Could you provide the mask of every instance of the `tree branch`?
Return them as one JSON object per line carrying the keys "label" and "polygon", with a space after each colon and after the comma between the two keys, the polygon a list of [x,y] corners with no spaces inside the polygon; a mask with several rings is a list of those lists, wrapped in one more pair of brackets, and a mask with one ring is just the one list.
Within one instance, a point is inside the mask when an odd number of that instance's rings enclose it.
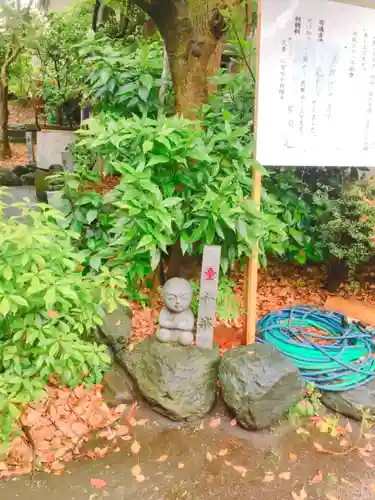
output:
{"label": "tree branch", "polygon": [[252,22],[252,0],[245,0],[246,23],[244,35],[245,40],[247,40],[251,34],[253,29]]}
{"label": "tree branch", "polygon": [[242,55],[242,57],[249,72],[254,82],[255,82],[255,77],[253,72],[247,59],[243,46],[237,31],[234,25],[234,23],[232,23],[232,27],[239,45],[240,50]]}
{"label": "tree branch", "polygon": [[9,66],[13,63],[20,53],[21,49],[21,47],[19,47],[14,50],[15,49],[11,48],[8,50],[8,54],[5,59],[3,66],[3,70],[5,70],[6,71]]}

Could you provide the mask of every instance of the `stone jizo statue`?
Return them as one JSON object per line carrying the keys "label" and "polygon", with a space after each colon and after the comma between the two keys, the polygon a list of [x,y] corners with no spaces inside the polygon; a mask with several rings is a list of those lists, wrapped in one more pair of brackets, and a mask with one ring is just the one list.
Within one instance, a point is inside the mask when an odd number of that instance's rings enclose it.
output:
{"label": "stone jizo statue", "polygon": [[194,329],[194,316],[190,306],[192,298],[192,289],[188,281],[182,278],[172,278],[165,283],[162,291],[165,307],[161,310],[159,318],[159,328],[156,334],[157,338],[160,342],[178,342],[182,345],[191,345],[194,339],[193,331]]}

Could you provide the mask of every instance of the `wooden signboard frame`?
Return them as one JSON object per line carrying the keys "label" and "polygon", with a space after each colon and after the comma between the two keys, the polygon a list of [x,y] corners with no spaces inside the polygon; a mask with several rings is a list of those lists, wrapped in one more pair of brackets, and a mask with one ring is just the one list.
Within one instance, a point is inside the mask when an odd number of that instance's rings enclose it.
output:
{"label": "wooden signboard frame", "polygon": [[[246,343],[251,344],[255,342],[256,334],[257,310],[257,297],[258,279],[259,257],[258,244],[253,253],[252,259],[248,259],[245,272],[245,321]],[[262,0],[258,0],[257,25],[256,65],[256,86],[255,101],[254,124],[254,162],[255,164],[256,152],[257,118],[258,109],[259,73],[261,30]],[[253,174],[252,199],[255,203],[259,211],[260,210],[262,182],[262,177],[260,171],[253,166]]]}

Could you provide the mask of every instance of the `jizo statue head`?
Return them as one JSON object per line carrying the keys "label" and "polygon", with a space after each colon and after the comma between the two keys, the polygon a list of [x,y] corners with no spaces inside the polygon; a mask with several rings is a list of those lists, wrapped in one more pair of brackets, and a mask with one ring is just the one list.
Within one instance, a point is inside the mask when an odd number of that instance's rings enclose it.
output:
{"label": "jizo statue head", "polygon": [[166,282],[163,288],[163,297],[165,305],[170,311],[177,313],[187,310],[189,308],[192,298],[192,289],[188,281],[182,278],[172,278]]}

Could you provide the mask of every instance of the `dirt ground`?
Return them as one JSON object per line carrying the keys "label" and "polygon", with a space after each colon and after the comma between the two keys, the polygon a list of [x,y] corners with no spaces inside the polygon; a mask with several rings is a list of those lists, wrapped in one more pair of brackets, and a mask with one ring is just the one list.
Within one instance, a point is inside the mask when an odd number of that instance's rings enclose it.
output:
{"label": "dirt ground", "polygon": [[[35,113],[33,107],[29,105],[23,105],[13,102],[9,102],[9,124],[14,125],[28,124],[35,123]],[[27,148],[25,143],[20,143],[12,142],[11,145],[12,158],[5,160],[0,160],[0,168],[10,168],[15,165],[27,163]]]}
{"label": "dirt ground", "polygon": [[[91,460],[81,459],[72,463],[62,476],[55,476],[37,472],[32,482],[29,477],[16,478],[0,484],[0,499],[59,500],[100,500],[106,498],[116,500],[138,499],[147,500],[204,500],[208,499],[285,500],[369,500],[375,497],[375,465],[370,461],[375,459],[375,452],[366,452],[366,458],[356,451],[341,455],[327,454],[316,451],[317,444],[342,453],[338,439],[321,433],[312,422],[300,423],[295,426],[287,421],[269,431],[250,432],[233,425],[231,418],[219,404],[212,416],[204,421],[193,426],[181,426],[161,417],[145,406],[137,412],[138,426],[132,428],[132,440],[124,443],[102,459]],[[375,435],[368,429],[362,446],[367,443],[366,449],[372,450],[371,440]],[[360,426],[349,424],[350,438],[354,443]],[[131,446],[135,439],[140,445],[139,453],[132,453]],[[342,426],[348,422],[343,418]]]}

